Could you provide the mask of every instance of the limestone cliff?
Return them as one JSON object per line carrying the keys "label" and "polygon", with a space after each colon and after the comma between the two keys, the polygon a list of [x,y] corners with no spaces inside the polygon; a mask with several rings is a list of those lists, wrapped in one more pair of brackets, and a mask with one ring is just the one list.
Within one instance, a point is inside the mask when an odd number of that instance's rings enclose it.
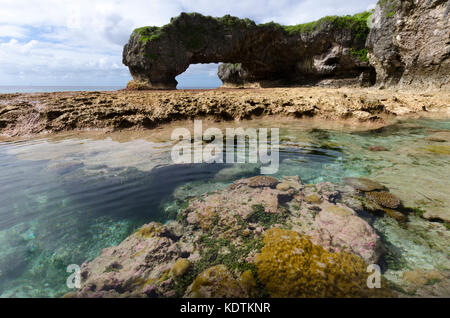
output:
{"label": "limestone cliff", "polygon": [[373,24],[366,45],[368,49],[370,62],[375,67],[377,75],[377,85],[388,87],[431,89],[436,88],[450,88],[450,1],[446,0],[379,0],[373,15]]}
{"label": "limestone cliff", "polygon": [[[243,83],[261,86],[281,86],[293,84],[314,83],[325,78],[350,78],[357,79],[361,73],[370,74],[372,69],[368,63],[364,46],[369,29],[366,23],[369,13],[340,17],[327,17],[315,22],[293,26],[282,26],[273,22],[259,25],[248,19],[241,19],[227,15],[221,18],[216,18],[194,13],[183,13],[163,27],[145,27],[134,30],[123,51],[123,63],[128,66],[134,79],[129,85],[130,88],[157,89],[174,89],[177,83],[175,77],[185,71],[192,63],[233,63],[223,65],[219,73],[224,83],[235,84]],[[370,80],[370,76],[361,77]]]}

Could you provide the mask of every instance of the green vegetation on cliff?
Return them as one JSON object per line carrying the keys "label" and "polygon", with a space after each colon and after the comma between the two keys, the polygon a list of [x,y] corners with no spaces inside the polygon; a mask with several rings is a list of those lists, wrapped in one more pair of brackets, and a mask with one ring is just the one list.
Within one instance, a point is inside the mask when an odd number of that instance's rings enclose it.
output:
{"label": "green vegetation on cliff", "polygon": [[[242,19],[228,15],[219,18],[208,16],[204,16],[196,12],[192,13],[183,13],[179,16],[171,19],[170,23],[161,27],[153,26],[148,26],[137,28],[132,32],[140,35],[139,40],[145,44],[149,41],[158,41],[164,34],[168,34],[171,31],[175,30],[175,33],[179,35],[182,42],[188,47],[194,49],[199,49],[203,44],[203,36],[209,33],[214,32],[214,28],[208,27],[209,23],[223,26],[230,28],[247,28],[256,26],[256,23],[248,18]],[[182,15],[194,18],[198,16],[206,19],[208,25],[202,26],[201,25],[193,26],[177,23],[178,18],[182,16]]]}
{"label": "green vegetation on cliff", "polygon": [[355,57],[359,59],[361,61],[365,62],[369,62],[368,54],[368,50],[364,48],[365,49],[357,50],[350,48],[350,54]]}
{"label": "green vegetation on cliff", "polygon": [[[269,28],[280,29],[286,32],[290,35],[296,35],[304,33],[311,33],[327,25],[331,25],[341,29],[345,29],[354,30],[356,40],[365,40],[369,32],[367,21],[372,12],[362,12],[352,16],[348,15],[344,16],[326,16],[316,21],[302,24],[288,26],[284,26],[274,22],[270,22],[258,25],[253,21],[247,18],[242,19],[228,15],[217,18],[209,16],[203,16],[198,13],[183,13],[178,17],[172,18],[170,23],[160,27],[152,26],[148,26],[135,29],[133,32],[140,35],[139,40],[145,44],[147,41],[158,41],[162,36],[170,31],[176,30],[176,34],[179,34],[182,41],[189,48],[197,49],[201,47],[203,43],[202,39],[204,35],[215,31],[218,25],[228,28]],[[178,19],[181,15],[186,15],[192,18],[198,16],[206,19],[208,25],[195,27],[191,27],[182,23],[177,23]]]}
{"label": "green vegetation on cliff", "polygon": [[310,33],[315,31],[326,25],[330,24],[336,26],[341,29],[349,29],[354,31],[356,39],[366,39],[370,30],[367,23],[368,18],[371,16],[372,12],[368,11],[359,13],[352,16],[348,15],[344,16],[327,16],[315,21],[307,23],[289,26],[282,26],[289,34],[293,35],[303,33]]}
{"label": "green vegetation on cliff", "polygon": [[378,4],[385,12],[386,17],[389,18],[394,16],[396,12],[398,5],[398,0],[379,0],[378,3]]}

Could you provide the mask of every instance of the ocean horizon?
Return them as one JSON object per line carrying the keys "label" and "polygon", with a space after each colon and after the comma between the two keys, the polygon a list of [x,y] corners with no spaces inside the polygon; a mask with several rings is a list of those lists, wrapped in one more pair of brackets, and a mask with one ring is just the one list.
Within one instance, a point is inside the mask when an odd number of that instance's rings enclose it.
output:
{"label": "ocean horizon", "polygon": [[[0,86],[0,94],[11,93],[31,93],[54,92],[77,91],[114,91],[127,88],[125,86],[53,86],[49,85],[35,86],[31,85],[27,86],[1,85]],[[204,87],[180,86],[176,89],[212,89],[217,88],[216,86]]]}
{"label": "ocean horizon", "polygon": [[0,93],[28,93],[51,92],[76,91],[112,91],[122,89],[126,86],[56,86],[46,85],[38,86],[30,85],[28,86],[0,85]]}

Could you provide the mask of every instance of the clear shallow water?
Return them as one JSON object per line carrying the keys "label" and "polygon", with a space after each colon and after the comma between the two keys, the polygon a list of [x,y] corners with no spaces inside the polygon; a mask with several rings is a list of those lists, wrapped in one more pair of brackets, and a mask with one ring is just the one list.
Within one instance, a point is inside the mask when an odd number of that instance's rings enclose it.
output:
{"label": "clear shallow water", "polygon": [[[5,297],[58,297],[68,291],[65,285],[67,276],[66,267],[96,257],[102,248],[118,244],[142,224],[155,220],[163,222],[174,217],[188,197],[224,187],[235,179],[259,174],[259,166],[249,164],[230,165],[222,164],[171,165],[170,154],[172,144],[167,136],[155,137],[154,131],[142,134],[124,133],[108,136],[70,135],[44,139],[0,143],[0,296]],[[436,132],[450,133],[450,121],[415,120],[403,122],[373,131],[328,130],[318,129],[305,124],[288,122],[272,122],[269,127],[280,127],[280,169],[274,176],[299,175],[305,183],[340,182],[344,176],[368,176],[383,182],[408,205],[437,209],[447,208],[450,200],[450,156],[447,152],[450,142],[431,142],[425,138]],[[448,268],[448,237],[432,233],[446,230],[443,226],[412,217],[410,231],[383,219],[374,225],[377,230],[382,231],[393,258],[407,268]],[[389,151],[373,152],[367,149],[373,145],[386,147]],[[442,147],[443,153],[437,152],[435,147]]]}

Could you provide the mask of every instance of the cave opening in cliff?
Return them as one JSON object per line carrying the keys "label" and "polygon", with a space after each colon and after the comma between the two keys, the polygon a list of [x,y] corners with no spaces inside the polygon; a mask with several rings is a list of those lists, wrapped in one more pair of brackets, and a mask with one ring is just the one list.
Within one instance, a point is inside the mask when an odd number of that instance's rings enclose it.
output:
{"label": "cave opening in cliff", "polygon": [[222,85],[222,82],[219,78],[217,74],[219,63],[208,63],[206,64],[191,64],[186,71],[176,77],[177,83],[178,81],[177,89],[213,89],[218,87]]}

